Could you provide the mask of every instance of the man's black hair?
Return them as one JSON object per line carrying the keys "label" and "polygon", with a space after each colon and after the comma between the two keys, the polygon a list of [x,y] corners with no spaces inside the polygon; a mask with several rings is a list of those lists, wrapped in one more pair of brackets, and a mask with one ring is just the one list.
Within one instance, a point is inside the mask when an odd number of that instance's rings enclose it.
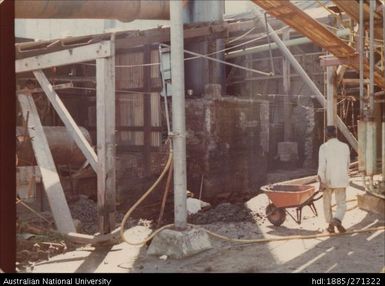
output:
{"label": "man's black hair", "polygon": [[327,126],[325,129],[326,132],[326,136],[329,138],[335,138],[337,135],[335,126]]}

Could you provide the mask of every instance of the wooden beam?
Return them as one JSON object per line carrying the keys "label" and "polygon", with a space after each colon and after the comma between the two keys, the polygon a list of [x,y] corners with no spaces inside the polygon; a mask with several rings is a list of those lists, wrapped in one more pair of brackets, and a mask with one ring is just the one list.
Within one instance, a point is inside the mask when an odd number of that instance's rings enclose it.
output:
{"label": "wooden beam", "polygon": [[74,140],[94,170],[96,171],[97,167],[97,162],[98,160],[96,154],[87,140],[82,133],[74,120],[57,94],[53,89],[51,85],[45,75],[41,70],[38,70],[33,72],[37,80],[47,96],[50,102],[68,130]]}
{"label": "wooden beam", "polygon": [[61,185],[59,176],[57,172],[53,158],[50,150],[48,144],[35,104],[31,95],[27,95],[20,92],[17,96],[20,104],[24,120],[26,120],[28,113],[28,131],[29,135],[32,139],[32,145],[39,168],[42,176],[42,180],[54,220],[57,228],[60,233],[65,234],[71,232],[76,232],[75,228],[69,208],[67,204],[63,189]]}
{"label": "wooden beam", "polygon": [[[352,86],[350,85],[357,86],[360,84],[360,79],[356,78],[358,79],[352,78],[343,78],[341,81],[341,82],[343,85],[347,85]],[[369,79],[365,79],[364,82],[364,84],[368,84],[370,83]]]}
{"label": "wooden beam", "polygon": [[[99,217],[99,232],[103,234],[112,231],[115,227],[116,192],[115,194],[116,182],[115,155],[116,154],[115,133],[115,56],[97,59],[96,64],[96,74],[97,82],[96,86],[97,100],[97,152],[98,156],[97,177],[97,201]],[[114,54],[114,47],[112,46],[111,54]]]}
{"label": "wooden beam", "polygon": [[358,64],[359,58],[358,53],[351,57],[341,58],[340,58],[333,56],[327,55],[329,56],[320,57],[320,66],[324,67],[331,66],[346,65],[350,66]]}
{"label": "wooden beam", "polygon": [[[56,90],[72,88],[73,87],[73,83],[62,83],[64,84],[60,84],[52,86],[53,89]],[[29,89],[28,92],[31,93],[38,93],[43,92],[45,91],[41,88],[35,88],[33,89]],[[16,93],[21,93],[25,91],[25,89],[20,89],[22,90],[17,90]]]}
{"label": "wooden beam", "polygon": [[73,64],[81,62],[85,62],[97,59],[111,56],[111,45],[110,41],[104,41],[97,43],[88,45],[59,51],[35,56],[27,58],[16,60],[15,66],[16,70],[16,73],[28,72],[30,71],[39,70],[47,68]]}

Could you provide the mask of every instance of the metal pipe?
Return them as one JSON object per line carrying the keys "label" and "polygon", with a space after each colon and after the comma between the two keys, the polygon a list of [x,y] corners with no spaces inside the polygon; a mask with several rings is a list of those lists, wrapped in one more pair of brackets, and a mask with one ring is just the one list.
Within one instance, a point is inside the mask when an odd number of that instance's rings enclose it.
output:
{"label": "metal pipe", "polygon": [[[317,99],[324,108],[326,104],[326,100],[321,92],[302,67],[282,41],[272,27],[268,23],[268,28],[272,38],[274,40],[284,56],[289,60],[293,67],[306,83],[314,93]],[[358,144],[356,139],[351,133],[347,127],[341,119],[337,116],[336,120],[336,124],[339,129],[356,152],[358,149]],[[260,21],[264,22],[264,16],[260,11],[256,10],[256,14],[260,20]]]}
{"label": "metal pipe", "polygon": [[[287,59],[288,58],[283,57],[282,63],[283,85],[284,92],[286,95],[284,98],[284,139],[285,141],[289,141],[293,140],[292,121],[292,111],[291,98],[292,100],[290,89],[291,91],[290,64]],[[286,30],[283,32],[282,39],[285,40],[289,40],[290,38],[290,30]],[[271,58],[271,62],[273,63],[273,61]]]}
{"label": "metal pipe", "polygon": [[[250,48],[229,52],[225,57],[227,60],[251,54],[255,54],[257,53],[269,51],[269,44],[264,44]],[[290,39],[292,40],[283,41],[287,48],[288,47],[300,45],[310,43],[312,42],[309,38],[305,37],[300,37],[302,38]],[[342,37],[349,35],[352,32],[348,29],[342,29],[337,31],[337,36]],[[275,43],[271,43],[270,48],[271,46],[271,50],[273,50],[279,48],[277,44]]]}
{"label": "metal pipe", "polygon": [[94,19],[117,19],[124,22],[128,22],[137,19],[169,19],[169,1],[149,0],[132,0],[128,1],[114,0],[79,0],[73,1],[57,0],[53,1],[47,0],[19,0],[15,2],[15,18],[29,18],[42,19],[46,18],[57,19],[81,19],[85,18]]}
{"label": "metal pipe", "polygon": [[[376,4],[375,0],[370,0],[369,26],[369,84],[369,91],[368,89],[369,97],[367,130],[366,153],[366,175],[371,177],[375,174],[376,170],[377,149],[376,140],[376,122],[374,119],[374,61],[374,13]],[[373,181],[370,177],[370,190],[373,186]]]}
{"label": "metal pipe", "polygon": [[360,0],[359,7],[359,71],[360,83],[359,95],[360,101],[360,111],[361,119],[363,119],[364,114],[364,70],[363,72],[364,64],[363,60],[364,58],[364,25],[363,0]]}
{"label": "metal pipe", "polygon": [[368,121],[362,120],[358,120],[357,132],[358,140],[358,168],[360,172],[365,172],[366,168],[366,133],[367,135],[366,126],[366,122]]}
{"label": "metal pipe", "polygon": [[369,75],[370,79],[369,86],[369,112],[370,120],[372,120],[374,115],[374,63],[374,12],[376,7],[376,3],[375,0],[370,0],[369,29],[370,38],[369,41],[369,55],[370,73]]}
{"label": "metal pipe", "polygon": [[335,68],[334,66],[327,66],[326,70],[327,72],[327,125],[335,125],[336,106],[335,103],[335,88],[334,84]]}
{"label": "metal pipe", "polygon": [[[81,167],[86,161],[86,159],[69,132],[64,126],[44,126],[44,132],[47,138],[48,145],[52,153],[55,164],[62,165],[70,165],[74,167]],[[18,148],[17,147],[18,166],[31,166],[36,162],[34,152],[32,147],[31,140],[27,134],[25,134],[25,128],[21,127],[16,127],[16,136]],[[87,141],[92,145],[91,137],[88,131],[81,126],[80,129]]]}
{"label": "metal pipe", "polygon": [[366,175],[371,176],[375,175],[377,165],[376,162],[376,122],[372,120],[371,120],[366,123],[367,125],[367,131],[366,152]]}
{"label": "metal pipe", "polygon": [[181,1],[170,1],[170,11],[171,21],[170,25],[171,41],[171,63],[172,69],[171,73],[172,79],[172,114],[173,136],[174,160],[174,208],[175,218],[174,220],[176,228],[182,230],[187,228],[187,211],[186,202],[187,198],[186,169],[186,142],[185,119],[185,95],[184,62],[183,10]]}

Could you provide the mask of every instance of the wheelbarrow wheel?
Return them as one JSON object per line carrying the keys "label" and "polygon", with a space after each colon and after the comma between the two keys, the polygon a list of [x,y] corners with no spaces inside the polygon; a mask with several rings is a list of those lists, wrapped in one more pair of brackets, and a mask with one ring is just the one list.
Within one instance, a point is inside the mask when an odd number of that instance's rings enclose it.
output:
{"label": "wheelbarrow wheel", "polygon": [[274,204],[269,204],[266,208],[266,214],[269,221],[275,226],[279,226],[284,222],[286,218],[286,214],[285,210],[281,208],[277,208]]}

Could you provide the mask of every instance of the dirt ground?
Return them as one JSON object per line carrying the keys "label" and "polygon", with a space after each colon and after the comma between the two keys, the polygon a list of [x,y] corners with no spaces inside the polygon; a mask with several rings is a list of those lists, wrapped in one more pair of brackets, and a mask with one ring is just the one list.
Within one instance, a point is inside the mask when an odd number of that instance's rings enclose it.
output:
{"label": "dirt ground", "polygon": [[[83,273],[87,272],[150,273],[158,272],[185,273],[200,273],[205,272],[220,273],[224,272],[241,273],[266,273],[273,272],[296,273],[326,273],[330,272],[347,273],[378,273],[385,267],[384,251],[385,247],[384,230],[375,232],[368,232],[315,238],[311,239],[300,239],[250,244],[242,244],[221,240],[211,237],[212,249],[193,256],[179,260],[171,259],[167,257],[154,257],[146,255],[147,244],[141,247],[129,245],[123,242],[115,245],[93,246],[89,245],[79,247],[75,250],[67,250],[63,253],[45,260],[31,263],[19,272],[52,272]],[[315,216],[308,207],[303,208],[302,222],[299,226],[289,215],[280,227],[273,226],[265,217],[265,209],[269,202],[266,194],[260,194],[244,204],[221,204],[212,209],[189,218],[190,223],[232,238],[250,239],[269,238],[279,238],[296,235],[304,236],[322,233],[325,226],[322,208],[322,200],[317,201],[316,206],[320,216]],[[348,231],[385,225],[384,217],[355,208],[356,204],[355,200],[357,193],[362,195],[363,191],[355,187],[349,187],[347,193],[349,210],[342,222]],[[148,223],[131,222],[131,226],[125,232],[126,236],[133,241],[141,241],[151,233]],[[360,178],[355,178],[355,186],[360,185]],[[295,209],[289,209],[293,214]]]}

